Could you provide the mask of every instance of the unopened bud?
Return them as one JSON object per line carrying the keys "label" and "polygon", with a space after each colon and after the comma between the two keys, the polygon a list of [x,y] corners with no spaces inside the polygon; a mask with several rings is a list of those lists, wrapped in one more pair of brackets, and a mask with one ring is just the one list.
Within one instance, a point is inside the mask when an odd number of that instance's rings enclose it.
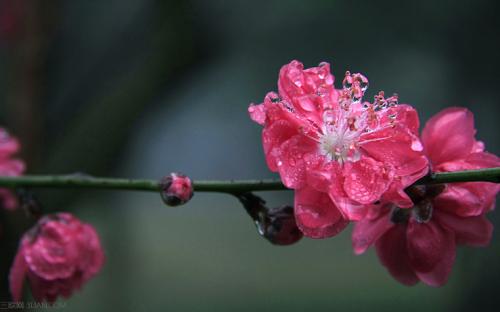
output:
{"label": "unopened bud", "polygon": [[238,197],[248,213],[254,221],[257,228],[258,233],[274,245],[289,245],[295,243],[303,237],[302,233],[298,228],[295,220],[293,207],[289,206],[283,206],[270,209],[265,206],[265,201],[261,198],[251,193],[239,194]]}
{"label": "unopened bud", "polygon": [[293,244],[300,240],[303,236],[303,233],[298,228],[295,220],[293,207],[289,206],[282,206],[269,209],[266,214],[261,215],[262,219],[256,222],[260,234],[273,244],[278,245],[288,245]]}
{"label": "unopened bud", "polygon": [[164,203],[169,206],[176,206],[184,204],[190,200],[193,196],[193,187],[190,178],[182,174],[178,173],[171,173],[170,175],[166,176],[162,179],[160,183],[161,191],[161,196]]}

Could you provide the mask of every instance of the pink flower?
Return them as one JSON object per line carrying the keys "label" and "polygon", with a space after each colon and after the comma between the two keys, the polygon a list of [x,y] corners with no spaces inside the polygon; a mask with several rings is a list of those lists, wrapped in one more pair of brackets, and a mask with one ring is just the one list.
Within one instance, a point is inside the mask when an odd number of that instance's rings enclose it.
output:
{"label": "pink flower", "polygon": [[363,75],[346,73],[342,90],[335,89],[328,62],[305,70],[300,62],[293,61],[281,69],[278,84],[279,93],[268,93],[261,105],[250,105],[249,112],[252,119],[264,127],[262,134],[264,151],[269,169],[278,173],[286,187],[295,189],[295,211],[298,224],[306,236],[318,238],[335,235],[347,225],[348,220],[360,220],[365,216],[370,206],[380,200],[393,202],[403,207],[410,207],[413,203],[404,192],[405,188],[426,174],[428,170],[428,161],[422,153],[422,148],[418,136],[419,121],[416,111],[408,105],[398,105],[396,96],[385,98],[382,91],[375,98],[374,103],[362,102],[362,97],[368,86],[368,81]]}
{"label": "pink flower", "polygon": [[[11,158],[12,156],[18,152],[20,147],[18,141],[14,138],[9,135],[3,128],[0,128],[0,176],[16,176],[20,175],[24,172],[25,168],[24,163],[20,160]],[[0,205],[6,208],[11,210],[17,207],[17,200],[15,196],[7,189],[0,188]]]}
{"label": "pink flower", "polygon": [[75,289],[79,289],[82,285],[99,272],[104,262],[104,254],[97,234],[92,226],[81,222],[69,213],[60,213],[41,218],[37,225],[24,235],[10,272],[9,280],[11,292],[14,300],[19,302],[22,298],[22,288],[25,277],[29,280],[33,296],[38,301],[44,301],[53,302],[61,295],[66,298],[70,296]]}
{"label": "pink flower", "polygon": [[[446,284],[454,262],[456,245],[483,246],[488,245],[492,235],[493,225],[485,218],[485,213],[493,209],[495,197],[499,190],[499,185],[485,182],[472,182],[432,186],[411,187],[408,191],[416,204],[410,209],[402,209],[391,203],[383,205],[379,210],[373,210],[373,214],[356,224],[353,233],[353,246],[356,254],[361,254],[374,243],[381,263],[386,267],[394,278],[403,284],[412,285],[420,281],[432,286],[440,286]],[[475,140],[475,132],[472,112],[462,108],[450,108],[441,112],[428,121],[422,135],[422,141],[434,171],[439,172],[495,167],[500,165],[500,159],[494,155],[484,152],[484,144]]]}
{"label": "pink flower", "polygon": [[165,204],[172,206],[176,206],[184,204],[190,200],[193,196],[193,187],[190,178],[182,174],[178,173],[171,173],[170,175],[163,178],[161,182],[161,196]]}

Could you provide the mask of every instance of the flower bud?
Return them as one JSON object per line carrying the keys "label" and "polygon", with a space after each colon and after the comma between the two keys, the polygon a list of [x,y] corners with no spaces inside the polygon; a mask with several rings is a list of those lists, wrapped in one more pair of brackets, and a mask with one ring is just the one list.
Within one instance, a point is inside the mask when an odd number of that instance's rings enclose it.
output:
{"label": "flower bud", "polygon": [[293,207],[289,206],[283,206],[270,209],[265,206],[265,201],[261,198],[251,193],[238,194],[238,198],[254,221],[259,234],[275,245],[289,245],[295,243],[303,237],[302,233],[298,228],[295,220]]}
{"label": "flower bud", "polygon": [[298,229],[294,215],[294,209],[290,206],[280,206],[282,207],[277,207],[267,210],[256,223],[259,233],[267,239],[270,243],[277,245],[288,245],[293,244],[300,240],[303,236],[303,233]]}
{"label": "flower bud", "polygon": [[23,236],[19,249],[10,271],[9,280],[11,293],[15,301],[21,301],[24,280],[27,276],[30,283],[32,294],[35,300],[53,302],[60,296],[67,298],[77,289],[81,288],[83,284],[99,272],[104,262],[104,255],[98,235],[92,226],[81,222],[69,213],[60,213],[41,218],[35,226]]}
{"label": "flower bud", "polygon": [[182,174],[178,173],[172,173],[168,176],[166,176],[160,181],[161,191],[161,195],[162,199],[166,205],[171,206],[176,206],[184,204],[190,200],[193,196],[193,187],[190,178]]}

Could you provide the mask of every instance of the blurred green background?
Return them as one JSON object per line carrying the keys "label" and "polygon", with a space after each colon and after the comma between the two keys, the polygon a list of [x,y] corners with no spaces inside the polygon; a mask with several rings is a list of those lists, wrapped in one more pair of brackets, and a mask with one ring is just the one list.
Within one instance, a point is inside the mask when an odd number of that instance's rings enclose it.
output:
{"label": "blurred green background", "polygon": [[[61,0],[0,0],[0,123],[23,140],[23,157],[28,161],[29,173],[76,173],[157,179],[172,171],[181,171],[196,179],[263,178],[275,177],[266,167],[261,148],[260,127],[249,120],[246,109],[250,102],[260,102],[268,90],[276,90],[277,73],[282,65],[298,58],[309,68],[324,60],[330,62],[338,83],[346,70],[364,73],[370,80],[368,99],[380,90],[399,93],[401,101],[416,106],[423,122],[446,106],[466,106],[475,113],[478,136],[492,153],[500,153],[500,129],[498,36],[500,29],[498,2],[485,0],[439,1],[307,1],[289,0],[247,1]],[[258,236],[250,219],[235,199],[221,194],[197,194],[188,205],[174,209],[163,206],[158,195],[147,193],[97,191],[34,190],[47,211],[70,211],[97,228],[106,251],[107,262],[102,272],[65,303],[67,311],[346,311],[354,310],[457,311],[500,311],[500,236],[496,230],[489,249],[460,248],[449,284],[437,290],[423,285],[409,288],[396,283],[379,263],[373,250],[362,256],[353,256],[349,230],[329,240],[304,239],[292,247],[274,247]],[[12,214],[1,210],[0,263],[0,301],[9,300],[6,277],[21,233],[33,224],[20,210]],[[292,202],[291,191],[261,193],[271,206]],[[500,227],[500,216],[494,211],[489,218]]]}

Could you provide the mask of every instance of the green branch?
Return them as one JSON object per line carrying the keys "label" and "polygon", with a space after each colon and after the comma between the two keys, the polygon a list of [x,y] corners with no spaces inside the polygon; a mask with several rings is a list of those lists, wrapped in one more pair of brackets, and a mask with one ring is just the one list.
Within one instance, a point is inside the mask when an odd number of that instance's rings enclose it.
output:
{"label": "green branch", "polygon": [[[73,174],[69,175],[28,175],[16,177],[0,177],[0,187],[12,188],[29,187],[52,188],[78,188],[101,189],[124,190],[149,191],[159,192],[160,188],[159,181],[155,180],[139,179],[104,178],[91,176],[80,174]],[[253,191],[266,191],[285,190],[284,184],[277,180],[225,180],[223,181],[194,181],[194,191],[199,192],[217,192],[234,194]],[[472,182],[477,181],[500,183],[500,167],[494,168],[454,172],[434,173],[423,178],[416,182],[417,185],[428,184],[436,184],[462,182]]]}

